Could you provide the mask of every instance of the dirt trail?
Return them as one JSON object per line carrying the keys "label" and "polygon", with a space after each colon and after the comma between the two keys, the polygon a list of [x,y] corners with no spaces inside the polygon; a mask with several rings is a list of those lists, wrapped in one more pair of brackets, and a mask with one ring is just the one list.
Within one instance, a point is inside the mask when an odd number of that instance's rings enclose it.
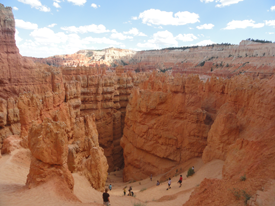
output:
{"label": "dirt trail", "polygon": [[[41,206],[56,205],[80,206],[81,205],[102,205],[102,193],[97,191],[91,187],[87,179],[79,174],[75,173],[73,175],[75,182],[73,194],[81,201],[76,201],[72,194],[65,193],[61,189],[57,189],[58,182],[52,181],[33,189],[28,189],[25,184],[29,170],[30,160],[30,151],[25,149],[15,150],[11,155],[3,155],[0,159],[0,206],[15,206],[19,205],[24,206],[33,206],[37,205]],[[204,165],[199,158],[189,161],[188,165],[185,165],[185,168],[190,165],[196,165],[195,168],[196,173],[192,177],[186,178],[187,171],[183,169],[183,172],[172,178],[172,189],[166,190],[168,182],[163,182],[158,186],[156,186],[156,180],[160,179],[162,175],[153,177],[153,181],[150,181],[149,176],[147,179],[131,183],[127,182],[122,182],[122,171],[117,171],[110,174],[107,181],[106,188],[110,182],[113,186],[113,188],[110,192],[110,200],[112,205],[125,206],[133,205],[136,203],[141,203],[146,206],[167,205],[180,206],[188,200],[195,187],[197,187],[204,178],[222,178],[222,173],[223,161],[215,160]],[[123,187],[126,187],[132,186],[136,197],[123,196]],[[183,174],[183,183],[181,188],[177,182],[180,174]]]}

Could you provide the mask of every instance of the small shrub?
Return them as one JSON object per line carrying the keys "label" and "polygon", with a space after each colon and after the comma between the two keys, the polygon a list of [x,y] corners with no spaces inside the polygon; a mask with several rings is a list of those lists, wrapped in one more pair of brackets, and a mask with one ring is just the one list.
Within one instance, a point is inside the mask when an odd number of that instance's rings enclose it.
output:
{"label": "small shrub", "polygon": [[242,176],[240,178],[241,181],[245,181],[246,179],[246,175]]}
{"label": "small shrub", "polygon": [[190,167],[187,173],[187,177],[191,176],[195,173],[193,169]]}
{"label": "small shrub", "polygon": [[250,200],[250,199],[252,196],[248,194],[245,190],[241,190],[234,188],[232,189],[234,190],[230,190],[236,198],[238,200],[240,200],[243,196],[244,202],[247,206],[247,201]]}
{"label": "small shrub", "polygon": [[242,191],[243,194],[242,194],[245,200],[244,201],[244,202],[247,206],[247,201],[250,200],[251,197],[252,196],[247,193],[245,192],[247,191],[243,190]]}
{"label": "small shrub", "polygon": [[140,203],[134,203],[133,206],[146,206],[146,204]]}
{"label": "small shrub", "polygon": [[239,189],[233,188],[233,190],[230,190],[236,198],[238,201],[241,197],[241,193]]}
{"label": "small shrub", "polygon": [[143,188],[139,191],[141,192],[145,191],[147,188]]}

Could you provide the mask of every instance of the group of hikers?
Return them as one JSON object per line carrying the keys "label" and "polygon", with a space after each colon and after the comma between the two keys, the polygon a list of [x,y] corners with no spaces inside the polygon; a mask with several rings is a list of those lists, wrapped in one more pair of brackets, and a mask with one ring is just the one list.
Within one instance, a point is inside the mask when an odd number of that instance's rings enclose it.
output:
{"label": "group of hikers", "polygon": [[[177,183],[181,184],[180,185],[179,187],[183,186],[182,185],[182,181],[183,179],[181,174],[180,177]],[[171,188],[171,178],[169,178],[168,181],[168,188],[166,190],[172,189]],[[195,166],[192,166],[192,169],[195,174],[194,167]],[[157,181],[157,186],[161,184],[159,183],[161,182]]]}
{"label": "group of hikers", "polygon": [[[110,205],[110,201],[109,199],[110,195],[108,193],[108,189],[106,188],[104,193],[103,194],[103,205],[109,206]],[[128,190],[128,196],[134,196],[134,193],[132,189],[132,186],[130,186]],[[182,185],[182,181],[183,179],[181,174],[180,177],[178,181],[178,182],[180,185],[179,187],[183,186]],[[169,178],[168,181],[168,188],[166,190],[172,189],[171,188],[171,178]],[[127,187],[126,185],[123,189],[124,196],[126,195]],[[112,186],[110,183],[109,188],[110,192],[112,190]],[[155,185],[159,186],[160,184],[159,180],[157,180],[157,184]],[[150,178],[151,182],[152,181],[152,177],[153,177],[151,173]],[[192,170],[194,171],[194,166],[192,166]]]}

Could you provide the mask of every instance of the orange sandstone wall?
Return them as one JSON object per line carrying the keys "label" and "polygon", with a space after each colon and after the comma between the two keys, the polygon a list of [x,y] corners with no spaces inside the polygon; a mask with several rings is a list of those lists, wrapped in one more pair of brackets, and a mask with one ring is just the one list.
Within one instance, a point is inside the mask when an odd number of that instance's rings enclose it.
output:
{"label": "orange sandstone wall", "polygon": [[272,92],[274,88],[273,82],[275,78],[267,79],[253,78],[245,75],[241,75],[230,79],[224,79],[212,78],[203,83],[197,76],[178,76],[174,77],[167,75],[153,73],[148,80],[144,82],[132,92],[127,109],[125,123],[124,132],[121,144],[124,150],[124,157],[125,161],[124,176],[125,181],[132,179],[138,180],[142,178],[148,177],[151,173],[156,175],[166,172],[178,164],[194,157],[202,157],[205,163],[214,159],[219,159],[227,161],[228,156],[232,151],[231,145],[233,145],[241,139],[256,138],[255,132],[259,135],[271,126],[270,123],[274,117],[275,113],[273,100],[274,96]]}

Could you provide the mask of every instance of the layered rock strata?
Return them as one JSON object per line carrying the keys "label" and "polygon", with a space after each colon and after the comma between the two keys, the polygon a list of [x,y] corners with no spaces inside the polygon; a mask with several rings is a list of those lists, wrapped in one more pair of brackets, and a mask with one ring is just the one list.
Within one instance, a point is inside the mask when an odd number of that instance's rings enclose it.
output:
{"label": "layered rock strata", "polygon": [[273,96],[263,99],[260,98],[261,95],[267,96],[273,87],[271,84],[272,80],[265,80],[255,79],[244,75],[228,79],[218,79],[213,77],[205,82],[201,81],[197,76],[180,76],[174,77],[167,75],[162,75],[154,73],[150,76],[149,80],[142,83],[138,88],[134,89],[129,99],[126,115],[124,132],[121,144],[124,150],[124,157],[125,161],[124,176],[125,181],[132,179],[138,180],[147,177],[151,174],[160,174],[169,170],[178,164],[194,157],[202,157],[205,163],[214,159],[226,160],[232,148],[230,147],[239,139],[245,139],[254,137],[253,132],[258,131],[262,131],[261,127],[269,127],[266,125],[259,124],[261,118],[272,119],[274,115],[272,107],[273,104],[271,100]]}
{"label": "layered rock strata", "polygon": [[[259,80],[239,79],[231,84],[233,89],[230,93],[229,105],[222,106],[216,119],[209,133],[208,143],[203,153],[203,160],[207,162],[217,158],[224,159],[225,163],[223,169],[223,180],[204,180],[200,186],[194,191],[186,205],[243,205],[244,200],[248,204],[257,206],[262,205],[271,205],[272,199],[268,194],[275,189],[273,187],[275,175],[274,150],[275,145],[274,136],[275,120],[274,99],[275,97],[273,93],[275,87],[274,77],[268,80]],[[245,197],[252,197],[249,201]],[[220,124],[215,122],[220,119]],[[236,198],[236,193],[240,198]]]}
{"label": "layered rock strata", "polygon": [[[74,81],[64,82],[61,68],[54,68],[47,65],[36,64],[20,55],[16,46],[14,38],[15,30],[14,18],[10,7],[5,7],[0,3],[0,24],[1,28],[0,63],[1,72],[0,83],[0,150],[4,141],[3,153],[10,153],[15,147],[19,147],[18,140],[20,134],[20,145],[31,150],[32,154],[32,159],[30,171],[27,181],[28,187],[33,187],[47,181],[53,177],[58,179],[71,189],[73,188],[73,179],[71,173],[68,169],[68,148],[78,145],[81,149],[76,151],[76,155],[69,161],[74,161],[79,160],[75,170],[83,173],[89,180],[92,186],[99,190],[103,190],[107,176],[108,165],[102,149],[99,145],[97,131],[92,114],[80,116],[81,98],[81,86],[78,81]],[[85,136],[81,136],[80,128],[85,130]],[[104,75],[104,68],[98,72]],[[80,153],[85,152],[84,156]]]}
{"label": "layered rock strata", "polygon": [[[121,144],[124,150],[125,167],[124,172],[124,180],[139,180],[147,177],[151,174],[156,175],[169,171],[180,163],[194,157],[201,157],[205,163],[216,159],[225,160],[222,180],[214,180],[206,179],[195,189],[186,205],[243,205],[246,195],[251,196],[255,206],[272,200],[267,196],[272,190],[272,183],[275,177],[274,152],[275,145],[274,136],[275,121],[274,98],[274,76],[263,79],[242,75],[227,79],[213,77],[205,82],[201,81],[198,76],[180,76],[174,77],[166,75],[160,75],[155,73],[150,76],[149,80],[142,83],[138,88],[134,89],[129,99],[126,115],[124,132]],[[234,197],[237,193],[241,195],[239,200]],[[257,196],[261,194],[260,198],[257,202]],[[241,177],[247,179],[242,182]]]}
{"label": "layered rock strata", "polygon": [[125,114],[129,96],[133,87],[133,79],[138,86],[140,79],[139,77],[133,78],[129,75],[119,72],[111,74],[104,74],[100,68],[91,69],[84,67],[78,67],[76,68],[63,68],[63,77],[65,81],[65,92],[66,96],[65,101],[69,103],[74,109],[78,116],[84,117],[85,115],[93,113],[95,114],[95,120],[99,136],[99,145],[104,148],[104,153],[107,158],[109,166],[109,171],[120,169],[123,167],[123,152],[120,144],[120,140],[123,131]]}

